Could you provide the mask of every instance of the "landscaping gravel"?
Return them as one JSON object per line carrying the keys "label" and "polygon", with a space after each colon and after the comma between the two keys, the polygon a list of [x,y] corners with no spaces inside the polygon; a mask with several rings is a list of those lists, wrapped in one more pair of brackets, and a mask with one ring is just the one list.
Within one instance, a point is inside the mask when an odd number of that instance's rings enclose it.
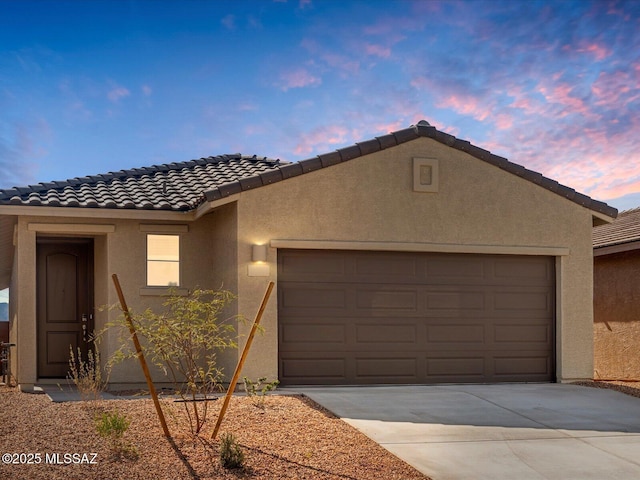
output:
{"label": "landscaping gravel", "polygon": [[586,386],[590,387],[612,389],[628,395],[634,396],[640,398],[640,382],[614,381],[589,381],[587,382],[575,382],[576,385]]}
{"label": "landscaping gravel", "polygon": [[[182,404],[165,398],[161,400],[173,439],[169,441],[164,437],[151,400],[147,398],[90,402],[52,403],[47,396],[22,393],[15,389],[0,385],[0,451],[3,461],[0,465],[0,479],[30,479],[245,479],[428,479],[426,477],[306,397],[300,396],[268,396],[263,408],[256,407],[249,397],[233,397],[220,431],[234,433],[245,454],[245,467],[240,470],[226,470],[219,463],[219,440],[208,441],[223,400],[213,401],[204,435],[197,437],[191,436]],[[111,450],[109,441],[97,434],[94,421],[95,414],[117,411],[127,416],[131,423],[123,439],[129,450],[135,449],[137,456],[130,451],[123,454]]]}

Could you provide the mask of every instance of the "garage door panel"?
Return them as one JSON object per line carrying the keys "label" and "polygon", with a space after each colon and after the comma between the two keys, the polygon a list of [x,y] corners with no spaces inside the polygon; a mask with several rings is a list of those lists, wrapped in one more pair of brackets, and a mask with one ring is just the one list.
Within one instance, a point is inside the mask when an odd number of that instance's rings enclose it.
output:
{"label": "garage door panel", "polygon": [[286,345],[293,346],[300,343],[316,343],[320,344],[335,343],[346,343],[346,327],[342,324],[329,325],[321,323],[307,323],[303,324],[295,324],[283,325],[281,331],[281,341]]}
{"label": "garage door panel", "polygon": [[427,357],[426,360],[427,369],[426,374],[437,382],[460,381],[459,378],[464,378],[464,381],[481,381],[486,374],[485,367],[485,358],[483,354],[460,356],[459,352],[442,352],[440,357]]}
{"label": "garage door panel", "polygon": [[280,374],[281,382],[288,383],[333,383],[343,381],[346,377],[346,362],[344,358],[340,357],[326,358],[321,357],[309,358],[303,355],[292,357],[285,357],[280,360]]}
{"label": "garage door panel", "polygon": [[384,345],[389,343],[400,344],[416,344],[417,334],[418,327],[414,324],[406,324],[401,323],[385,324],[361,323],[356,325],[355,332],[355,339],[356,343],[360,343],[371,344],[375,343]]}
{"label": "garage door panel", "polygon": [[475,284],[482,283],[486,275],[486,267],[484,259],[477,257],[452,257],[432,256],[425,259],[426,276],[428,284]]}
{"label": "garage door panel", "polygon": [[522,291],[499,291],[494,293],[494,308],[497,310],[513,310],[535,312],[549,312],[552,304],[550,291],[530,291],[526,292]]}
{"label": "garage door panel", "polygon": [[548,324],[524,324],[520,325],[506,324],[498,324],[494,326],[494,342],[497,344],[525,344],[532,343],[550,347],[552,340],[551,330]]}
{"label": "garage door panel", "polygon": [[535,351],[529,352],[518,351],[504,356],[496,356],[493,361],[494,365],[494,375],[497,377],[502,377],[502,381],[515,381],[516,378],[524,378],[529,381],[545,381],[551,374],[551,366],[552,364],[550,356],[541,354]]}
{"label": "garage door panel", "polygon": [[377,383],[383,383],[387,382],[391,379],[403,379],[403,381],[411,381],[418,377],[418,370],[417,359],[414,357],[409,358],[405,357],[367,358],[355,357],[355,377],[366,383],[374,382]]}
{"label": "garage door panel", "polygon": [[[514,256],[377,252],[335,252],[278,250],[278,260],[280,380],[284,384],[341,384],[538,381],[552,381],[555,373],[555,263],[553,257],[520,257]],[[319,276],[313,276],[313,270],[325,256],[333,262],[331,268],[324,268]],[[294,268],[280,269],[291,253],[295,256]],[[304,265],[306,255],[315,259],[308,265]],[[339,258],[342,267],[336,267]]]}
{"label": "garage door panel", "polygon": [[301,307],[307,309],[314,309],[345,308],[347,305],[346,291],[338,286],[318,285],[294,285],[289,286],[285,291],[281,292],[280,303],[283,309]]}
{"label": "garage door panel", "polygon": [[517,280],[519,284],[532,285],[547,285],[553,281],[555,273],[552,262],[540,262],[537,257],[517,257],[509,256],[507,257],[496,257],[494,261],[494,274],[496,278],[505,280],[510,279]]}
{"label": "garage door panel", "polygon": [[356,290],[356,308],[360,310],[365,309],[368,315],[375,315],[376,313],[387,314],[389,311],[398,310],[417,312],[419,307],[418,302],[418,292],[416,288],[410,289],[387,287],[378,287],[376,288],[364,288]]}
{"label": "garage door panel", "polygon": [[486,293],[481,291],[461,291],[456,291],[427,292],[425,295],[426,301],[426,308],[431,311],[444,310],[483,310],[486,306]]}
{"label": "garage door panel", "polygon": [[354,279],[359,282],[376,283],[415,283],[419,280],[421,262],[412,255],[382,254],[373,257],[369,255],[361,255],[356,253],[353,257],[354,273]]}
{"label": "garage door panel", "polygon": [[305,251],[298,252],[294,251],[290,251],[286,256],[280,259],[278,270],[289,279],[293,281],[320,281],[324,278],[329,278],[334,280],[345,277],[347,268],[345,263],[346,257],[339,252],[335,253],[330,252],[326,252],[320,257],[309,256]]}
{"label": "garage door panel", "polygon": [[484,345],[486,341],[486,328],[484,324],[474,325],[447,322],[442,324],[430,323],[427,327],[427,341],[429,344],[426,348],[433,347],[431,344],[443,344],[447,343],[456,344],[477,344]]}

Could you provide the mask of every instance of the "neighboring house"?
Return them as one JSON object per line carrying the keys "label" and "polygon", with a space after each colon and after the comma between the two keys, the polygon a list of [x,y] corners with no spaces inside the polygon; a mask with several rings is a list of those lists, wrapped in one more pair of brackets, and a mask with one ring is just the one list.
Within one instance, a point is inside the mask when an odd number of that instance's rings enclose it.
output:
{"label": "neighboring house", "polygon": [[[23,390],[65,375],[69,345],[82,344],[82,326],[100,329],[114,313],[96,307],[118,303],[110,275],[118,274],[131,309],[159,308],[170,283],[181,289],[226,287],[239,295],[234,311],[253,318],[269,280],[276,281],[277,291],[263,315],[264,334],[254,341],[243,375],[278,377],[283,384],[383,384],[398,383],[568,381],[593,377],[592,226],[614,220],[617,210],[462,140],[441,132],[423,121],[414,126],[296,163],[236,155],[220,156],[0,191],[0,289],[10,285],[11,337],[16,342],[14,371]],[[137,365],[117,367],[110,379],[117,386],[143,381]],[[234,350],[219,358],[227,372],[233,372],[239,353]],[[102,342],[103,359],[118,346],[114,333]],[[239,325],[244,336],[251,325]]]}
{"label": "neighboring house", "polygon": [[619,379],[640,380],[640,207],[627,211],[623,211],[613,223],[596,227],[593,231],[594,266],[594,379]]}

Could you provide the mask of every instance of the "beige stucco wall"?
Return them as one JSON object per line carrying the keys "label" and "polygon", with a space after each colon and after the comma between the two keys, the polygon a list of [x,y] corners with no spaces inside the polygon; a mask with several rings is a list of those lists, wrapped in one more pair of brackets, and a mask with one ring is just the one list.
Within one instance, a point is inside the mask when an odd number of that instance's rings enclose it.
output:
{"label": "beige stucco wall", "polygon": [[[117,273],[129,307],[134,312],[140,312],[147,308],[161,311],[167,289],[146,289],[146,232],[141,229],[141,223],[153,231],[162,233],[165,225],[187,225],[188,231],[181,234],[181,287],[188,289],[200,288],[213,289],[222,287],[237,291],[235,268],[229,269],[229,263],[235,263],[235,205],[230,205],[192,222],[144,221],[125,219],[82,219],[62,217],[21,216],[17,229],[16,263],[11,291],[12,312],[19,321],[12,322],[12,339],[20,346],[16,349],[14,372],[22,388],[29,390],[37,380],[36,293],[35,258],[37,236],[59,236],[63,237],[84,236],[94,238],[95,326],[97,332],[120,315],[119,310],[107,308],[118,304],[118,298],[110,276]],[[111,374],[111,382],[116,385],[144,382],[139,365],[132,361],[116,365]],[[110,329],[102,338],[100,347],[104,363],[124,339],[118,329]],[[238,352],[231,351],[220,356],[219,360],[227,372],[234,369]],[[158,369],[153,369],[154,380],[161,382],[166,379]],[[110,227],[110,232],[94,233],[95,225]],[[42,224],[64,226],[53,233]],[[227,313],[230,317],[238,311],[235,305]]]}
{"label": "beige stucco wall", "polygon": [[[466,245],[471,253],[481,246],[523,247],[565,247],[569,254],[557,258],[558,293],[557,298],[557,376],[560,381],[591,378],[593,370],[591,212],[542,188],[463,153],[429,139],[422,138],[399,146],[241,194],[238,205],[239,312],[247,314],[256,310],[268,281],[277,281],[277,250],[268,248],[269,277],[249,277],[246,272],[251,259],[251,245],[279,239],[295,240],[394,242],[416,243],[429,250],[425,243]],[[277,376],[277,295],[273,295],[263,320],[265,334],[256,340],[245,367],[245,374],[251,377],[266,375],[273,378]],[[413,157],[438,159],[440,179],[438,193],[413,192]]]}
{"label": "beige stucco wall", "polygon": [[636,250],[596,257],[594,263],[594,376],[599,379],[622,380],[640,380],[640,355],[638,347],[640,343],[640,251]]}

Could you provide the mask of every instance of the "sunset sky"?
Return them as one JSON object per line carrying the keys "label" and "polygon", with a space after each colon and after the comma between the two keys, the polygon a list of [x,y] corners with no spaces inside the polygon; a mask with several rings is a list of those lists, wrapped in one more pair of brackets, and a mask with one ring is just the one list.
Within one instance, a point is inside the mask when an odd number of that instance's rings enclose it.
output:
{"label": "sunset sky", "polygon": [[0,188],[236,152],[296,161],[414,124],[422,118],[443,130],[554,179],[622,210],[640,206],[640,1],[521,1],[261,0],[249,1],[161,0],[57,1],[0,0]]}

